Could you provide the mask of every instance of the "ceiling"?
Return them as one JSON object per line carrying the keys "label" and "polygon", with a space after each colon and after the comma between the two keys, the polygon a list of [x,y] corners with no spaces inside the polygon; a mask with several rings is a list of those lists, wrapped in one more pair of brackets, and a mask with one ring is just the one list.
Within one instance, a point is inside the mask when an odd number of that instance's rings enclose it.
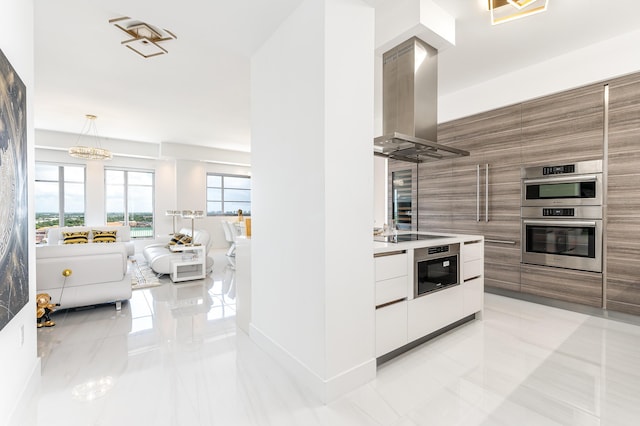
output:
{"label": "ceiling", "polygon": [[[250,151],[250,56],[261,44],[303,0],[180,0],[47,0],[35,2],[35,128],[78,133],[84,124],[84,114],[96,114],[98,133],[104,137],[155,143],[165,142],[182,143],[243,151]],[[545,13],[492,27],[485,0],[432,0],[456,19],[456,46],[441,50],[439,57],[439,94],[444,95],[518,69],[597,42],[640,29],[640,3],[636,0],[549,0],[549,10]],[[108,22],[110,18],[129,16],[170,31],[178,38],[163,44],[170,54],[144,59],[119,44],[127,37]],[[374,6],[393,0],[367,0]]]}

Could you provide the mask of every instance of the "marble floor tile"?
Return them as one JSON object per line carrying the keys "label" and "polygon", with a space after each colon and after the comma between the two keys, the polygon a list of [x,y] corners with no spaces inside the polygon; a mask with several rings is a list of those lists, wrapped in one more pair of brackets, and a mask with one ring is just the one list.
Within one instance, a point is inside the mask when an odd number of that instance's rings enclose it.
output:
{"label": "marble floor tile", "polygon": [[39,391],[29,396],[30,412],[16,414],[16,426],[99,425],[209,426],[354,425],[372,426],[473,425],[635,425],[640,417],[640,326],[486,293],[484,317],[458,327],[379,366],[375,380],[325,405],[319,402],[243,333],[236,330],[234,272],[222,251],[214,253],[215,270],[204,280],[173,284],[165,277],[159,287],[137,290],[119,313],[110,305],[53,313],[57,326],[38,330],[38,352],[43,366]]}

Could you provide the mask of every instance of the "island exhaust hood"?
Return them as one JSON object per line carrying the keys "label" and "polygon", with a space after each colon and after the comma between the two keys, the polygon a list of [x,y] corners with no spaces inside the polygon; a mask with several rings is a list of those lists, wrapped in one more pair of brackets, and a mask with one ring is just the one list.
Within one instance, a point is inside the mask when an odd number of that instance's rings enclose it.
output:
{"label": "island exhaust hood", "polygon": [[470,152],[437,144],[437,50],[416,37],[414,37],[383,54],[383,135],[374,139],[374,155],[399,160],[420,163],[424,161],[464,156],[468,156]]}

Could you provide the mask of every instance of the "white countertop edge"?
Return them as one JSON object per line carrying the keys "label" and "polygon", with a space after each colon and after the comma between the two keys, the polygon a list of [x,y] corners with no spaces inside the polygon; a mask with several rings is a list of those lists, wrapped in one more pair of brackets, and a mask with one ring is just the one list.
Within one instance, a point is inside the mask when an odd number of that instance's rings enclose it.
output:
{"label": "white countertop edge", "polygon": [[461,234],[457,234],[433,232],[405,232],[398,232],[399,235],[410,234],[435,235],[441,235],[443,238],[436,238],[428,240],[423,240],[394,243],[389,243],[373,241],[374,254],[403,250],[408,250],[417,248],[430,247],[450,244],[463,243],[473,241],[480,241],[484,242],[484,236],[480,235]]}

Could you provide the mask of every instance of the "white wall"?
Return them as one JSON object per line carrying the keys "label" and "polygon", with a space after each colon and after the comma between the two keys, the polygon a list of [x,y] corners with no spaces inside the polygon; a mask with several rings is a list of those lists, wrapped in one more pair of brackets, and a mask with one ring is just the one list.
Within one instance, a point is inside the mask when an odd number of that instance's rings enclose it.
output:
{"label": "white wall", "polygon": [[640,71],[640,55],[637,50],[640,45],[640,30],[597,43],[587,47],[548,60],[512,73],[506,74],[472,87],[439,98],[438,122],[444,122],[504,106],[582,86],[607,79]]}
{"label": "white wall", "polygon": [[373,264],[371,243],[373,168],[371,145],[373,133],[373,10],[358,0],[307,0],[283,23],[252,58],[252,149],[253,197],[252,278],[253,300],[251,336],[323,400],[329,400],[345,390],[370,380],[376,375],[373,342],[374,325]]}
{"label": "white wall", "polygon": [[388,224],[388,211],[387,207],[388,189],[388,183],[387,178],[388,172],[387,159],[382,157],[375,156],[373,157],[374,165],[374,222],[373,226],[377,228],[382,228],[384,224]]}
{"label": "white wall", "polygon": [[[35,247],[29,244],[29,302],[0,332],[0,364],[2,368],[0,390],[0,424],[9,424],[11,415],[15,411],[23,396],[32,392],[39,381],[40,363],[37,354],[36,318],[35,309]],[[28,173],[32,177],[34,170],[33,152],[34,148],[33,113],[34,64],[33,31],[33,0],[7,0],[2,2],[2,11],[0,15],[0,48],[26,86],[27,94],[27,139]],[[33,183],[29,180],[29,238],[34,241],[33,194],[32,196]],[[22,330],[24,330],[24,343],[20,343]]]}

